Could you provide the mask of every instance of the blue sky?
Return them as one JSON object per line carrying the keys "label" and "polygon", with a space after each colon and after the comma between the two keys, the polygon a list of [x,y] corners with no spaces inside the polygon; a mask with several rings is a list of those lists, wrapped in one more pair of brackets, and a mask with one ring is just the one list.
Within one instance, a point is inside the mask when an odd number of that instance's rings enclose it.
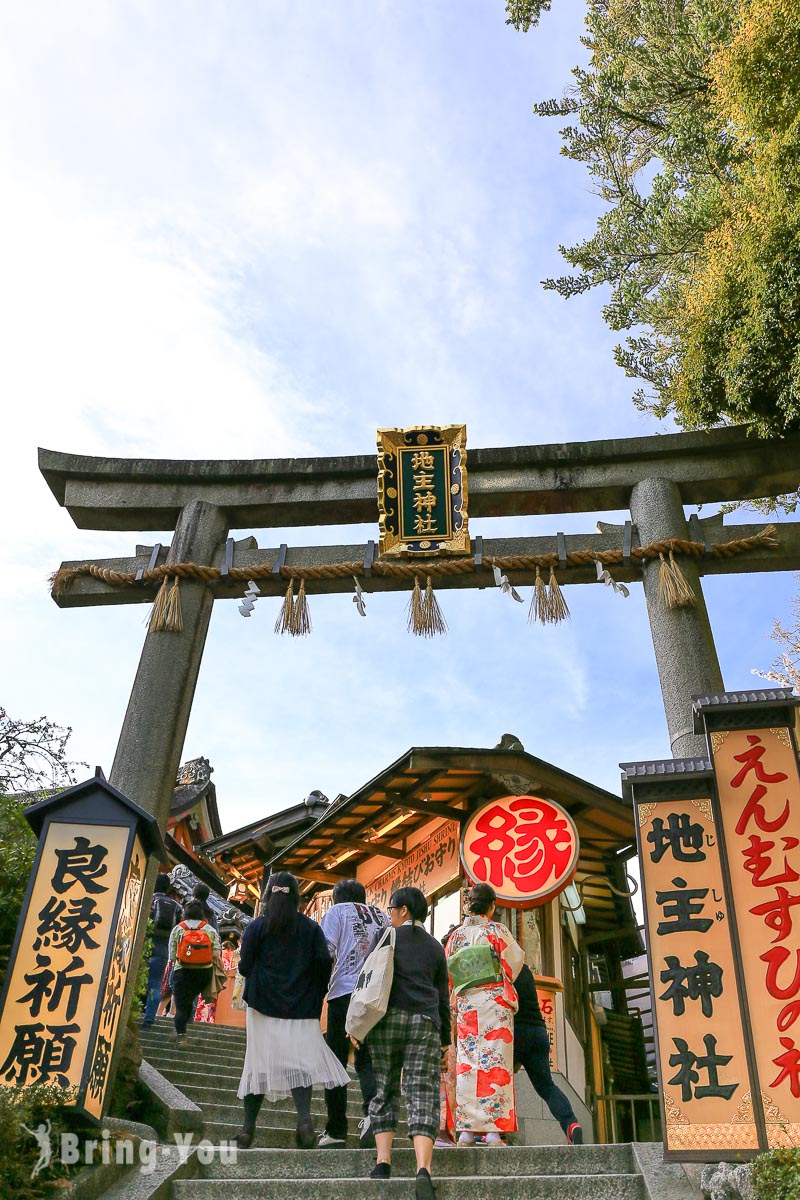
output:
{"label": "blue sky", "polygon": [[[1,704],[19,717],[44,714],[73,727],[72,756],[109,769],[144,634],[142,607],[58,611],[46,592],[46,576],[64,559],[118,555],[162,536],[80,532],[55,502],[36,468],[36,447],[120,456],[257,457],[373,453],[378,426],[466,422],[469,447],[635,436],[665,429],[635,411],[600,315],[600,293],[563,302],[538,281],[565,268],[556,247],[589,234],[600,207],[583,169],[559,156],[558,122],[533,117],[532,103],[559,93],[580,53],[581,5],[562,2],[526,37],[505,26],[502,0],[213,3],[61,3],[7,4],[0,13],[0,231],[2,351],[0,368],[5,420],[0,618]],[[298,801],[315,787],[331,796],[353,790],[414,744],[491,746],[509,730],[529,751],[618,792],[618,761],[669,754],[642,588],[625,600],[598,586],[568,589],[572,621],[553,630],[527,626],[524,610],[492,590],[443,594],[449,637],[425,643],[405,634],[405,596],[375,596],[362,622],[348,597],[312,597],[313,636],[305,641],[273,636],[277,601],[261,601],[247,622],[230,602],[216,605],[184,754],[211,759],[226,830]],[[787,616],[796,580],[778,575],[704,581],[727,688],[747,687],[776,654],[769,633],[774,616]],[[593,531],[594,516],[473,523],[472,533]],[[257,532],[261,546],[365,540],[377,531],[361,528]]]}

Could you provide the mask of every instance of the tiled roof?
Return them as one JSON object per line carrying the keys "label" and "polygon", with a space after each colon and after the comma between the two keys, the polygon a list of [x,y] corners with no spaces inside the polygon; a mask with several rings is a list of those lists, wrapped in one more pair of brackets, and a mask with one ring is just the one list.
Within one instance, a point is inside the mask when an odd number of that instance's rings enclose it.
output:
{"label": "tiled roof", "polygon": [[719,708],[730,706],[752,705],[779,702],[800,702],[800,697],[797,697],[791,688],[773,688],[767,689],[727,692],[692,696],[693,712],[697,712],[702,708]]}
{"label": "tiled roof", "polygon": [[702,757],[694,759],[682,759],[654,760],[619,764],[625,781],[633,779],[650,778],[706,773],[712,770],[711,761]]}

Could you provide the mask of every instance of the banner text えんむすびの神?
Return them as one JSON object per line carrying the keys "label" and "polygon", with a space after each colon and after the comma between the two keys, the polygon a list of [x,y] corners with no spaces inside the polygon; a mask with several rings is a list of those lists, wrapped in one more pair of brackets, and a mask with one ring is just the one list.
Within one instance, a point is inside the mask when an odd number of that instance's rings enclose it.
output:
{"label": "banner text \u3048\u3093\u3080\u3059\u3073\u306e\u795e", "polygon": [[737,925],[742,968],[753,1024],[754,1049],[761,1093],[770,1101],[763,1106],[769,1146],[800,1145],[800,891],[800,780],[796,755],[788,727],[775,727],[714,732],[710,735]]}

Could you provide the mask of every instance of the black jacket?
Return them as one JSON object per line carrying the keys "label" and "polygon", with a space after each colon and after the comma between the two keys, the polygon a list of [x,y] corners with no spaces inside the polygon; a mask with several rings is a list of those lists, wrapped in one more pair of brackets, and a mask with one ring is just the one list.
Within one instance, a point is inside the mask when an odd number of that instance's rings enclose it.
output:
{"label": "black jacket", "polygon": [[422,1014],[430,1018],[439,1031],[442,1047],[450,1044],[450,1021],[449,978],[444,950],[440,942],[428,933],[422,926],[406,924],[396,929],[393,981],[388,1006]]}
{"label": "black jacket", "polygon": [[264,1015],[282,1019],[319,1019],[332,968],[332,961],[323,932],[318,924],[297,912],[289,929],[281,934],[267,933],[263,916],[249,923],[243,937],[238,970],[246,979],[243,996],[247,1004]]}
{"label": "black jacket", "polygon": [[523,965],[514,983],[518,994],[519,1002],[518,1011],[515,1016],[515,1029],[520,1025],[545,1027],[545,1022],[540,1009],[534,978],[527,964]]}

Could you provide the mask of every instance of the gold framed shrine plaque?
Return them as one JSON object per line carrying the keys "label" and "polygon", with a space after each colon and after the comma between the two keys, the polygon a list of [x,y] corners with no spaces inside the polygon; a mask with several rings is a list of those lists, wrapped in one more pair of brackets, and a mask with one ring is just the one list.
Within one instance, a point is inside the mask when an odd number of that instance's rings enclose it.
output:
{"label": "gold framed shrine plaque", "polygon": [[469,553],[467,468],[466,463],[466,425],[452,425],[443,427],[423,426],[404,429],[378,429],[378,493],[380,536],[380,555],[385,556],[428,556]]}

